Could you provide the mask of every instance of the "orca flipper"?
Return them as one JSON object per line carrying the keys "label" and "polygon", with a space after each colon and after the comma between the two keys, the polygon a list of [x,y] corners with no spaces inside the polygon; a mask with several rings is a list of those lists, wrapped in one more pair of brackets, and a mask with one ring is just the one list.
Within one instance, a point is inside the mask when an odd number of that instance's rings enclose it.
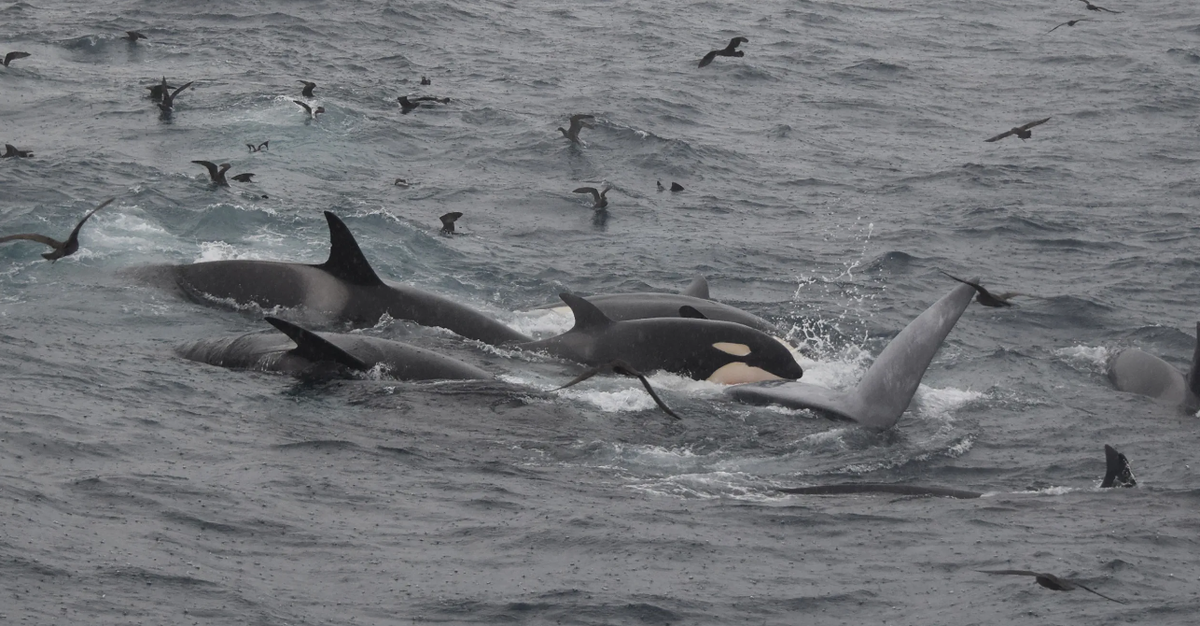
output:
{"label": "orca flipper", "polygon": [[698,319],[710,319],[695,308],[689,305],[682,305],[679,310],[680,317]]}
{"label": "orca flipper", "polygon": [[348,227],[332,212],[324,211],[330,231],[331,243],[330,256],[326,262],[315,266],[346,282],[360,286],[383,286],[383,282],[372,269]]}
{"label": "orca flipper", "polygon": [[769,383],[754,383],[735,386],[727,392],[736,399],[757,404],[778,404],[792,408],[810,408],[825,411],[872,429],[885,430],[894,426],[909,404],[935,354],[975,295],[975,288],[961,283],[907,325],[879,355],[855,388],[843,392],[801,382]]}
{"label": "orca flipper", "polygon": [[573,313],[575,320],[575,324],[572,330],[580,330],[605,327],[614,323],[611,319],[604,314],[596,305],[581,297],[565,292],[559,294],[561,299],[566,303]]}
{"label": "orca flipper", "polygon": [[697,275],[689,285],[688,287],[681,291],[681,295],[690,296],[706,300],[710,299],[709,286],[705,277],[701,275]]}
{"label": "orca flipper", "polygon": [[1100,487],[1104,488],[1123,487],[1132,487],[1138,485],[1126,457],[1106,443],[1105,447],[1106,461],[1106,474]]}
{"label": "orca flipper", "polygon": [[298,345],[292,352],[315,363],[324,362],[334,362],[362,372],[371,368],[366,363],[313,332],[299,326],[278,318],[267,316],[265,320],[293,340]]}

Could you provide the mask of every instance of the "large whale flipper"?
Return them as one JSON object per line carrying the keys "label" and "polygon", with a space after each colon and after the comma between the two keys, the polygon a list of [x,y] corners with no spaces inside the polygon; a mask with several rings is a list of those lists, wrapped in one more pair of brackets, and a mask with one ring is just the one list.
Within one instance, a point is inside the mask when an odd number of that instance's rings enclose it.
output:
{"label": "large whale flipper", "polygon": [[265,320],[293,340],[298,345],[292,352],[313,362],[334,362],[355,370],[362,371],[370,369],[366,363],[313,332],[299,326],[278,318],[267,316]]}
{"label": "large whale flipper", "polygon": [[330,231],[331,243],[330,255],[326,262],[315,266],[346,282],[360,286],[380,286],[385,285],[371,267],[349,229],[333,212],[324,211]]}
{"label": "large whale flipper", "polygon": [[1138,485],[1126,457],[1106,443],[1105,447],[1106,461],[1106,474],[1100,487],[1104,488],[1121,487],[1132,487]]}
{"label": "large whale flipper", "polygon": [[922,313],[900,332],[881,353],[855,388],[843,392],[801,382],[757,383],[736,386],[727,391],[736,399],[755,404],[779,404],[792,408],[818,409],[873,429],[884,430],[892,427],[907,408],[935,354],[976,293],[974,288],[967,284],[960,284]]}
{"label": "large whale flipper", "polygon": [[613,320],[606,316],[597,306],[583,298],[569,293],[559,293],[561,299],[568,305],[574,315],[575,324],[571,330],[583,330],[600,328],[614,324]]}
{"label": "large whale flipper", "polygon": [[681,291],[681,295],[690,296],[707,300],[710,299],[709,286],[705,277],[701,275],[697,275],[685,290]]}

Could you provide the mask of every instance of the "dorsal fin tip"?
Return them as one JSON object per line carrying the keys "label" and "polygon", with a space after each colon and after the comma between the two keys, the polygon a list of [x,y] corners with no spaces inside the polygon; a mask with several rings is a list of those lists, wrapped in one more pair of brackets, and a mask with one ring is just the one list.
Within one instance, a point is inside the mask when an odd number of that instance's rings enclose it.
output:
{"label": "dorsal fin tip", "polygon": [[575,324],[572,330],[605,326],[614,322],[595,305],[582,297],[570,293],[564,292],[559,294],[561,298],[572,311],[575,319]]}
{"label": "dorsal fin tip", "polygon": [[331,245],[329,258],[325,263],[315,266],[342,280],[360,286],[372,286],[383,285],[383,281],[377,276],[363,254],[352,233],[340,218],[330,211],[324,211],[330,232]]}
{"label": "dorsal fin tip", "polygon": [[687,287],[680,294],[703,299],[711,299],[709,293],[709,287],[706,278],[702,275],[697,275]]}

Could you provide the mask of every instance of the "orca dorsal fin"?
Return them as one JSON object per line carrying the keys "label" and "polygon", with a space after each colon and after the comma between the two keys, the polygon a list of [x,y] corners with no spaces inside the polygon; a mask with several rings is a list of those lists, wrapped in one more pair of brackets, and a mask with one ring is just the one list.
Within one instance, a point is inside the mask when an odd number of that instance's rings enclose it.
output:
{"label": "orca dorsal fin", "polygon": [[704,314],[697,309],[689,305],[682,305],[679,310],[680,317],[696,319],[708,319]]}
{"label": "orca dorsal fin", "polygon": [[697,275],[689,285],[689,286],[682,291],[680,295],[684,295],[703,299],[711,299],[709,293],[709,287],[706,278],[701,275]]}
{"label": "orca dorsal fin", "polygon": [[361,286],[376,286],[384,284],[371,267],[349,229],[336,215],[329,211],[324,211],[330,231],[331,245],[329,258],[325,263],[315,266],[346,282]]}
{"label": "orca dorsal fin", "polygon": [[575,320],[575,324],[572,330],[603,327],[610,325],[614,322],[600,310],[596,305],[581,297],[565,292],[559,294],[561,299],[566,303],[573,313]]}
{"label": "orca dorsal fin", "polygon": [[1187,381],[1190,392],[1193,396],[1200,397],[1200,322],[1197,322],[1197,342],[1194,352],[1190,371],[1188,372]]}
{"label": "orca dorsal fin", "polygon": [[313,362],[335,362],[355,370],[365,371],[370,367],[361,360],[313,332],[294,324],[278,318],[267,316],[265,320],[293,340],[298,345],[292,352]]}
{"label": "orca dorsal fin", "polygon": [[1137,483],[1126,457],[1111,446],[1106,444],[1105,448],[1106,458],[1106,474],[1100,487],[1104,488],[1121,487],[1134,487]]}

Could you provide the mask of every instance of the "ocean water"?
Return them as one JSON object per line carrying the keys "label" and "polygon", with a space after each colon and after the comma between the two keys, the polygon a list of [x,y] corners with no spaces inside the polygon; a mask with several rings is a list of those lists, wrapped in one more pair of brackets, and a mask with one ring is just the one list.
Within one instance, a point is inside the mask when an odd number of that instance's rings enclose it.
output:
{"label": "ocean water", "polygon": [[[1200,194],[1200,14],[1189,1],[1100,2],[1121,14],[1093,14],[1077,2],[503,2],[44,2],[0,4],[0,50],[32,53],[0,71],[0,138],[37,156],[0,161],[0,233],[39,232],[62,238],[85,212],[109,196],[117,199],[84,226],[79,253],[49,264],[30,241],[0,247],[0,623],[61,624],[1192,624],[1200,604],[1198,417],[1113,389],[1103,374],[1107,356],[1136,345],[1186,369],[1195,344]],[[736,405],[717,386],[659,373],[650,378],[683,421],[661,415],[635,381],[602,377],[557,393],[581,368],[388,319],[363,332],[433,348],[496,373],[495,382],[419,383],[356,379],[311,387],[277,375],[226,370],[179,359],[173,349],[185,341],[262,330],[261,311],[205,308],[130,277],[140,265],[240,258],[323,262],[328,246],[323,210],[342,216],[379,274],[460,300],[539,337],[566,329],[568,321],[529,311],[562,293],[681,290],[697,273],[708,277],[714,297],[777,322],[805,347],[805,381],[851,386],[894,334],[955,284],[937,271],[980,277],[989,288],[1027,293],[1012,310],[970,306],[942,348],[897,428],[876,434],[806,412]],[[780,496],[775,487],[845,481],[929,484],[988,492],[983,499]],[[1071,576],[1127,605],[974,571],[1023,568]],[[1106,442],[1128,455],[1141,485],[1135,489],[1098,490]],[[176,86],[194,80],[165,121],[143,88],[165,78]],[[255,183],[213,189],[198,158],[256,174]],[[554,130],[577,112],[597,117],[576,147]],[[741,34],[745,55],[696,68],[699,57]],[[452,102],[401,114],[397,95],[449,96]],[[574,187],[612,185],[604,220]],[[311,100],[328,112],[310,121],[296,104],[304,79],[319,84]],[[1047,117],[1028,140],[982,141],[1015,125]],[[457,237],[439,236],[439,214],[462,211]],[[129,28],[149,37],[134,45],[119,37]]]}

